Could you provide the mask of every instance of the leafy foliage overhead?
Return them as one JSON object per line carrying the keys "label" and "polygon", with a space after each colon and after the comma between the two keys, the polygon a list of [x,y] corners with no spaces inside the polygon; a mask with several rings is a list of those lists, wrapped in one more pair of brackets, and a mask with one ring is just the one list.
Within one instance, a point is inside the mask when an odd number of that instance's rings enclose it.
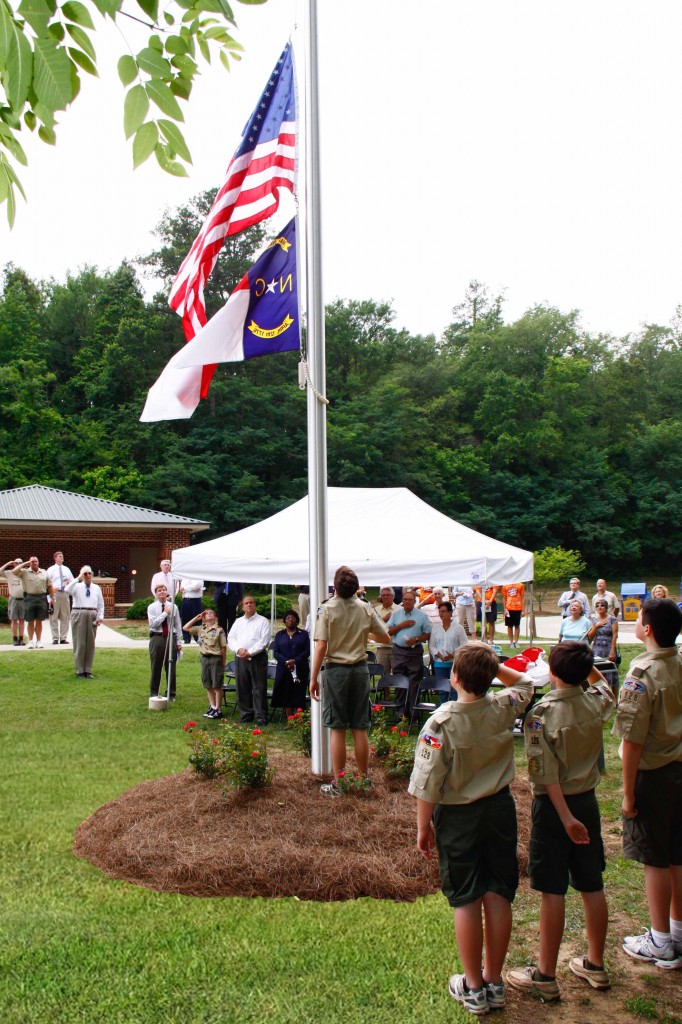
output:
{"label": "leafy foliage overhead", "polygon": [[[125,137],[132,140],[133,165],[137,167],[153,154],[163,171],[185,177],[192,158],[179,125],[184,121],[183,103],[189,100],[202,60],[209,64],[214,53],[228,71],[232,60],[239,60],[243,48],[233,34],[236,23],[229,0],[173,0],[162,6],[158,0],[139,0],[124,7],[124,0],[70,0],[60,5],[54,0],[0,0],[0,203],[5,202],[10,226],[15,222],[16,190],[24,194],[14,165],[28,163],[21,139],[23,130],[35,131],[46,144],[56,144],[57,113],[65,110],[79,94],[82,73],[98,76],[95,45],[96,19],[110,19],[120,27],[134,24],[144,32],[144,46],[135,52],[131,46],[118,60],[118,75],[126,91],[123,114]],[[236,0],[243,4],[263,4],[267,0]]]}

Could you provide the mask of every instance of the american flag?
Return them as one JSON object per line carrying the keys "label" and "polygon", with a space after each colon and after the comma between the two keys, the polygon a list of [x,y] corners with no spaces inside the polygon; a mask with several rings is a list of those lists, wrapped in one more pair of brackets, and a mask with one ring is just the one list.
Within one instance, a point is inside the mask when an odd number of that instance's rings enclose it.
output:
{"label": "american flag", "polygon": [[[185,336],[189,342],[207,321],[203,292],[225,238],[238,233],[272,215],[279,206],[279,186],[294,191],[296,156],[296,118],[295,85],[291,44],[287,43],[242,134],[242,140],[227,169],[225,180],[203,225],[180,269],[172,286],[169,301],[171,307],[182,316]],[[201,394],[205,398],[215,367],[204,367]]]}

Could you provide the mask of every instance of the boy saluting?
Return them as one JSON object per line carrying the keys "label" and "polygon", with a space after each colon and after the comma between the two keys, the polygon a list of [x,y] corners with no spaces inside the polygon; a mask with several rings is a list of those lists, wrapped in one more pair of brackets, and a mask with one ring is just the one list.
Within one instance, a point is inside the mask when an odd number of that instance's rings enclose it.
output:
{"label": "boy saluting", "polygon": [[[488,645],[473,641],[455,651],[450,683],[458,692],[458,701],[445,703],[427,722],[419,737],[415,753],[415,763],[408,790],[418,801],[418,847],[424,858],[431,859],[434,842],[437,846],[442,889],[454,911],[456,939],[464,972],[450,977],[449,994],[475,1016],[505,1006],[505,987],[500,976],[513,925],[511,907],[518,885],[517,834],[516,807],[509,788],[514,775],[514,722],[531,700],[533,686],[530,677],[499,664],[498,658]],[[491,696],[487,693],[496,676],[509,687]],[[482,968],[483,940],[482,917],[485,923],[485,960]]]}

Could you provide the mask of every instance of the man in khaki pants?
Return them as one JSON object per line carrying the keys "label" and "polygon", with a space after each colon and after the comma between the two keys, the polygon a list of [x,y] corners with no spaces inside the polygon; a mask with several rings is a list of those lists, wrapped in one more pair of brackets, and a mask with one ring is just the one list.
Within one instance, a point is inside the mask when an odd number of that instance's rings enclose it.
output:
{"label": "man in khaki pants", "polygon": [[64,565],[64,554],[60,551],[56,551],[53,556],[55,561],[51,567],[46,570],[53,588],[52,599],[52,609],[50,619],[53,645],[66,644],[70,617],[70,602],[67,588],[74,578],[69,568]]}

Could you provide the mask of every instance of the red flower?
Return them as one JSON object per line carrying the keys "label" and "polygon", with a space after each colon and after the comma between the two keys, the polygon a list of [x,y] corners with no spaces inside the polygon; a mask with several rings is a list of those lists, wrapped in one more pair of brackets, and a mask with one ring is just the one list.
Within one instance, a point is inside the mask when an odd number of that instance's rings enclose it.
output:
{"label": "red flower", "polygon": [[293,715],[288,715],[290,716],[287,716],[288,721],[290,721],[294,720],[297,716]]}
{"label": "red flower", "polygon": [[258,757],[259,755],[259,751],[253,751],[251,755],[253,757]]}
{"label": "red flower", "polygon": [[400,732],[400,736],[403,737],[407,736],[408,734],[406,731],[402,730]]}
{"label": "red flower", "polygon": [[337,777],[340,778],[345,777],[346,773],[345,771],[339,771]]}
{"label": "red flower", "polygon": [[218,740],[216,739],[214,739],[213,742],[214,745],[217,745],[218,744]]}
{"label": "red flower", "polygon": [[303,709],[301,708],[297,708],[297,713],[302,714]]}
{"label": "red flower", "polygon": [[392,728],[391,726],[391,732],[394,733],[398,731],[398,727],[397,726],[393,726]]}
{"label": "red flower", "polygon": [[260,735],[262,734],[262,730],[259,728],[257,728],[252,731],[253,736],[254,735]]}
{"label": "red flower", "polygon": [[196,727],[197,723],[195,721],[191,721],[186,723],[183,727],[183,731],[188,731],[192,729],[190,728]]}
{"label": "red flower", "polygon": [[370,752],[373,753],[375,752],[375,748],[374,746],[370,746]]}
{"label": "red flower", "polygon": [[374,705],[376,706],[372,706],[372,711],[375,712],[380,712],[382,709],[381,705]]}

